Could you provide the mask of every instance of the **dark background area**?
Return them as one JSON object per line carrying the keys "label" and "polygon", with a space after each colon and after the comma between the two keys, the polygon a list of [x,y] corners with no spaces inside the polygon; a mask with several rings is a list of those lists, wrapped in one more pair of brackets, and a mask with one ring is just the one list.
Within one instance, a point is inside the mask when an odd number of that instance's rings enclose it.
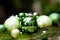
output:
{"label": "dark background area", "polygon": [[[1,9],[2,11],[0,14],[1,15],[0,19],[0,23],[4,23],[5,20],[12,15],[15,15],[19,13],[20,12],[28,12],[26,13],[31,12],[32,12],[31,6],[32,7],[33,0],[0,0],[0,6],[3,6],[1,7],[0,8],[3,8]],[[4,13],[3,14],[3,12],[4,12]]]}
{"label": "dark background area", "polygon": [[[20,2],[21,1],[21,4],[20,8],[15,7],[17,8],[13,7],[15,6],[13,1],[15,0],[11,1],[13,0],[2,0],[0,1],[2,5],[3,5],[6,11],[7,17],[8,17],[13,14],[15,15],[16,14],[20,12],[28,12],[32,11],[30,7],[32,6],[32,2],[34,2],[32,0],[17,0]],[[20,5],[19,3],[18,7]],[[3,2],[1,2],[1,1],[2,1]]]}

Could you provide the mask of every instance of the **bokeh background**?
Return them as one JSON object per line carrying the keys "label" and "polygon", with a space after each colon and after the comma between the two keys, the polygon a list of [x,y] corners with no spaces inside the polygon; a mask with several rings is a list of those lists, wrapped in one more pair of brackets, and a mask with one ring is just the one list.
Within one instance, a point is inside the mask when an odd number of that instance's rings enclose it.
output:
{"label": "bokeh background", "polygon": [[31,13],[36,11],[37,12],[41,15],[43,14],[48,15],[53,12],[55,12],[60,13],[60,0],[0,0],[0,23],[4,23],[4,22],[6,19],[7,18],[12,15],[15,15],[21,12],[26,12],[24,13],[28,12],[26,13]]}

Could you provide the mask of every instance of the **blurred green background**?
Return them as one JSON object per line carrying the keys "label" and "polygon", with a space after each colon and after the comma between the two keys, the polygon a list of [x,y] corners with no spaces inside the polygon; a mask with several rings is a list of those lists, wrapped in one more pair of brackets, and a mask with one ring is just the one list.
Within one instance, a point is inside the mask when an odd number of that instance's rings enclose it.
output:
{"label": "blurred green background", "polygon": [[0,20],[1,22],[0,23],[4,23],[4,22],[6,19],[7,18],[12,15],[15,15],[21,12],[24,12],[31,13],[36,11],[37,12],[41,15],[43,14],[48,15],[53,12],[56,12],[60,14],[60,0],[0,0]]}

